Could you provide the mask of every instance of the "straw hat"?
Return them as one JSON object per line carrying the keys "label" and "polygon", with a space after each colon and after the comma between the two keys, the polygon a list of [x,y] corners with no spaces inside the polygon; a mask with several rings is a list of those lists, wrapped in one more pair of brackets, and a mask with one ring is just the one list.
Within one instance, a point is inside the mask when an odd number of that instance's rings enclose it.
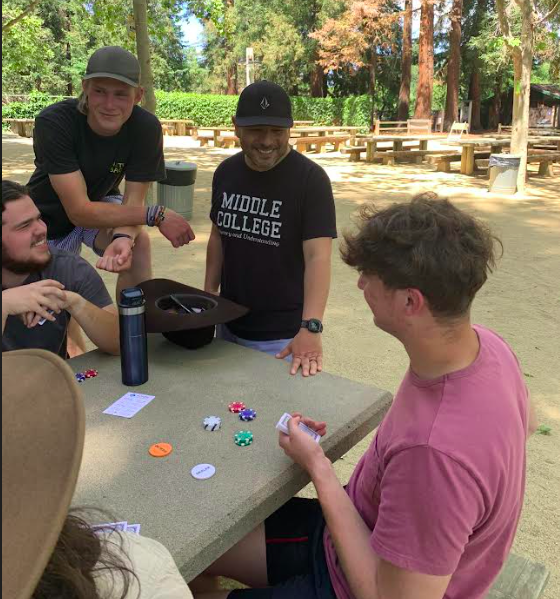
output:
{"label": "straw hat", "polygon": [[43,350],[23,350],[2,353],[2,596],[11,599],[27,599],[31,597],[53,551],[67,515],[75,487],[82,457],[85,429],[85,413],[80,391],[73,373],[63,360],[54,354]]}

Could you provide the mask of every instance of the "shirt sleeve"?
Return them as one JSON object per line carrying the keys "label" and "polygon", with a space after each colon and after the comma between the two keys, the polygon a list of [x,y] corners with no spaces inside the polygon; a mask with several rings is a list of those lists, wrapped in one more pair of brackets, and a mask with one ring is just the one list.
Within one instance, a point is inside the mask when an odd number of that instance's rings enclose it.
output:
{"label": "shirt sleeve", "polygon": [[311,169],[307,182],[302,209],[302,240],[306,240],[323,237],[337,238],[336,223],[336,214],[331,182],[325,171],[319,167]]}
{"label": "shirt sleeve", "polygon": [[374,552],[383,559],[403,569],[438,576],[450,575],[455,571],[470,536],[484,514],[484,502],[480,487],[464,467],[448,456],[430,447],[418,446],[400,452],[390,460],[386,467],[381,483],[381,494],[378,517],[370,541]]}
{"label": "shirt sleeve", "polygon": [[99,274],[87,261],[80,257],[76,257],[76,259],[72,265],[72,282],[70,291],[77,293],[92,304],[100,308],[104,308],[113,304],[113,302],[105,285]]}
{"label": "shirt sleeve", "polygon": [[125,177],[127,181],[138,182],[147,182],[160,181],[165,179],[166,173],[163,146],[163,136],[161,124],[156,117],[148,113],[139,115],[138,122],[134,123],[134,141],[130,160],[126,167]]}
{"label": "shirt sleeve", "polygon": [[67,127],[49,117],[42,116],[38,116],[35,121],[33,141],[35,153],[38,161],[41,162],[42,166],[47,173],[55,175],[72,173],[81,169],[76,154],[71,133],[72,126],[69,122]]}

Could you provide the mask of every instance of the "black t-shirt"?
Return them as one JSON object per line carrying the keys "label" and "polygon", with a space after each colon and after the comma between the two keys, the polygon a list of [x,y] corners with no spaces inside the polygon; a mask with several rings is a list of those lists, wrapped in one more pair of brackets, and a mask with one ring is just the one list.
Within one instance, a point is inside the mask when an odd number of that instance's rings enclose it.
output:
{"label": "black t-shirt", "polygon": [[273,340],[293,337],[300,329],[304,298],[304,263],[303,241],[321,237],[336,238],[336,216],[331,184],[327,175],[321,167],[293,149],[275,168],[264,172],[254,171],[247,166],[242,152],[230,157],[220,164],[213,177],[211,220],[220,229],[223,255],[223,264],[221,278],[221,295],[251,309],[246,316],[227,324],[233,333],[242,338],[253,340]]}
{"label": "black t-shirt", "polygon": [[[41,272],[32,274],[22,283],[25,285],[42,280],[55,280],[65,285],[65,290],[75,292],[91,303],[100,308],[105,308],[113,303],[109,294],[101,278],[94,268],[86,261],[80,257],[61,250],[51,249],[53,258],[49,265]],[[67,330],[71,315],[63,310],[56,318],[54,322],[48,320],[42,325],[37,325],[33,328],[29,329],[24,325],[19,316],[8,316],[2,340],[2,351],[8,351],[33,348],[47,350],[59,355],[63,358],[67,358]]]}
{"label": "black t-shirt", "polygon": [[163,180],[165,176],[162,129],[158,118],[138,106],[134,107],[131,116],[116,135],[107,137],[96,134],[87,123],[87,117],[77,111],[77,99],[70,99],[48,106],[36,117],[34,132],[35,171],[28,183],[32,197],[42,214],[48,228],[48,239],[55,239],[65,236],[74,228],[49,180],[49,174],[65,174],[81,171],[86,182],[88,196],[91,201],[98,201],[108,195],[118,193],[117,189],[123,178],[136,182],[149,182]]}

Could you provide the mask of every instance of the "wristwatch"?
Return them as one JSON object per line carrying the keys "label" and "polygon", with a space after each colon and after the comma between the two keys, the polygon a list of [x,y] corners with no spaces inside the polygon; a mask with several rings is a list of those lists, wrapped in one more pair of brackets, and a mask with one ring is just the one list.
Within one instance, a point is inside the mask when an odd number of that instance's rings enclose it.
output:
{"label": "wristwatch", "polygon": [[317,319],[313,319],[306,320],[301,320],[301,328],[306,328],[309,332],[314,333],[319,333],[323,332],[323,325],[321,321]]}

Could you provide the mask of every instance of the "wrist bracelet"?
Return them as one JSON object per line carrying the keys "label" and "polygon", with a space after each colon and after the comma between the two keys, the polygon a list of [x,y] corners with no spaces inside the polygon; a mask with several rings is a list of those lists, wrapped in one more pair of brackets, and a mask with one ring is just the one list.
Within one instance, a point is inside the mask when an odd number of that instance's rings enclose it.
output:
{"label": "wrist bracelet", "polygon": [[166,209],[162,206],[156,205],[154,206],[148,206],[146,214],[146,222],[147,226],[152,227],[157,226],[157,218],[160,212]]}
{"label": "wrist bracelet", "polygon": [[158,213],[156,217],[155,226],[159,227],[161,224],[165,219],[166,212],[166,208],[162,206],[160,206],[160,210]]}
{"label": "wrist bracelet", "polygon": [[131,240],[132,242],[132,247],[134,247],[135,241],[133,237],[131,235],[123,233],[115,233],[112,237],[111,242],[112,242],[117,239],[122,238],[127,238]]}

